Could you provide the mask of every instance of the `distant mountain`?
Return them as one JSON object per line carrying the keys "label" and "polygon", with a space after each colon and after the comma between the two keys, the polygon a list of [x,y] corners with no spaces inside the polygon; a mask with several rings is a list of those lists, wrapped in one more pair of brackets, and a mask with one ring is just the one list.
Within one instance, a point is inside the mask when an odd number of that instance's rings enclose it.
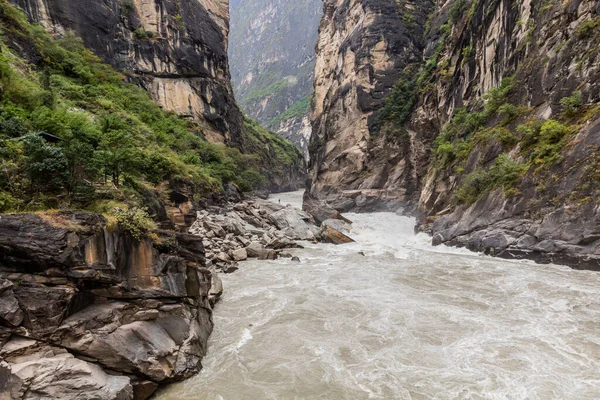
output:
{"label": "distant mountain", "polygon": [[294,142],[306,153],[311,131],[308,115],[310,99],[312,95],[315,63],[315,47],[317,39],[319,22],[322,14],[322,0],[317,0],[230,0],[231,25],[229,53],[231,73],[236,97],[244,112],[257,120],[267,128],[278,133]]}

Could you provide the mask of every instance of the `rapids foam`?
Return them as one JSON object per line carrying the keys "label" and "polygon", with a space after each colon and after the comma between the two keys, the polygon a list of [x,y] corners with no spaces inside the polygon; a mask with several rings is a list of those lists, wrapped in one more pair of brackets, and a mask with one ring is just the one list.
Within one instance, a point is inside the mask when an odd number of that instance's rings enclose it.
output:
{"label": "rapids foam", "polygon": [[[306,248],[292,251],[303,261],[299,264],[286,260],[244,262],[236,273],[223,276],[225,292],[214,313],[215,327],[202,373],[190,380],[170,386],[157,395],[158,399],[559,399],[600,399],[600,302],[600,274],[593,272],[572,270],[566,267],[500,260],[459,249],[431,246],[429,237],[413,234],[414,220],[391,213],[346,215],[354,222],[350,235],[358,242],[341,246],[305,243]],[[282,201],[300,203],[301,193],[281,195]]]}

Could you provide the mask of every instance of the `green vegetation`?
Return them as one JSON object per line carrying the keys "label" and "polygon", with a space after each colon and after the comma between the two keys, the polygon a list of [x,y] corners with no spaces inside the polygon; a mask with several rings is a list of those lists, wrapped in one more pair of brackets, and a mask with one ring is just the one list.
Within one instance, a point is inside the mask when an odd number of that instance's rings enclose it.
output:
{"label": "green vegetation", "polygon": [[[0,190],[0,212],[41,210],[51,208],[65,208],[104,209],[101,204],[117,203],[133,207],[142,204],[142,192],[157,187],[166,181],[177,182],[191,188],[199,196],[208,196],[222,190],[223,184],[232,182],[245,190],[261,187],[269,176],[264,170],[268,163],[290,164],[294,156],[290,150],[293,145],[272,134],[263,134],[259,155],[243,154],[238,150],[209,143],[204,139],[200,126],[164,111],[154,103],[146,92],[133,84],[124,83],[124,77],[91,53],[73,33],[67,32],[58,40],[51,39],[41,27],[28,23],[23,13],[4,0],[0,0],[1,23],[0,54]],[[60,138],[57,143],[49,143],[37,134],[42,131]],[[255,135],[256,129],[247,122],[247,128]]]}
{"label": "green vegetation", "polygon": [[596,17],[596,18],[586,21],[582,23],[577,27],[576,34],[578,37],[580,39],[589,37],[600,28],[600,17]]}
{"label": "green vegetation", "polygon": [[380,122],[391,120],[398,126],[400,126],[407,122],[412,112],[416,99],[416,90],[417,84],[416,80],[411,80],[401,79],[393,88],[389,96],[386,100],[384,107],[380,110],[378,116]]}
{"label": "green vegetation", "polygon": [[483,96],[485,102],[480,111],[467,111],[464,107],[456,110],[452,119],[446,125],[433,144],[436,155],[436,165],[442,169],[456,160],[464,163],[473,148],[480,143],[486,143],[490,140],[495,139],[504,144],[509,144],[517,139],[508,130],[496,128],[486,128],[486,124],[493,118],[497,116],[505,116],[505,123],[513,120],[519,113],[519,108],[507,102],[508,96],[516,84],[513,78],[505,78],[498,87],[490,90]]}
{"label": "green vegetation", "polygon": [[[246,150],[254,154],[262,170],[266,171],[264,174],[267,179],[271,180],[283,175],[292,169],[301,167],[303,160],[302,153],[298,150],[296,146],[276,134],[265,129],[252,119],[245,117],[244,124],[247,136]],[[260,179],[257,175],[250,171],[246,178]],[[244,186],[245,182],[240,184]],[[263,183],[265,178],[262,178]]]}
{"label": "green vegetation", "polygon": [[517,132],[523,137],[522,148],[523,155],[528,155],[532,165],[540,167],[549,166],[561,160],[561,151],[565,144],[565,140],[571,132],[571,129],[560,122],[551,119],[544,122],[539,120],[534,120],[526,124],[517,127]]}
{"label": "green vegetation", "polygon": [[311,96],[309,95],[294,103],[287,109],[282,113],[272,118],[267,122],[267,126],[272,127],[277,127],[283,121],[301,118],[309,112],[310,106],[310,102]]}
{"label": "green vegetation", "polygon": [[134,35],[137,39],[142,40],[146,40],[151,39],[154,37],[154,33],[151,31],[147,31],[142,28],[138,28],[134,30]]}
{"label": "green vegetation", "polygon": [[[482,165],[476,166],[474,171],[462,179],[461,184],[456,193],[457,198],[461,203],[471,204],[476,201],[485,193],[502,186],[506,195],[513,195],[519,192],[514,188],[523,175],[529,171],[537,172],[547,169],[561,161],[561,152],[575,128],[552,119],[544,121],[533,119],[515,127],[514,121],[526,111],[508,102],[508,97],[516,82],[510,78],[504,80],[499,87],[491,90],[484,97],[485,103],[479,112],[470,112],[463,108],[456,111],[453,117],[436,139],[434,146],[436,159],[435,164],[439,170],[454,166],[456,172],[464,171],[469,156],[476,147],[482,150],[486,159],[484,145],[494,142],[506,151],[511,150],[518,144],[518,153],[511,152],[512,158],[506,152],[496,158],[495,164],[486,169]],[[563,99],[563,104],[577,110],[581,105],[581,96],[575,93],[571,97]],[[524,161],[518,163],[515,158]]]}
{"label": "green vegetation", "polygon": [[569,116],[573,116],[581,107],[583,105],[581,92],[575,90],[571,96],[565,97],[560,100],[561,105],[565,108],[565,113]]}
{"label": "green vegetation", "polygon": [[470,5],[468,0],[455,0],[451,6],[449,12],[449,20],[455,24],[460,21],[465,14]]}
{"label": "green vegetation", "polygon": [[284,88],[288,86],[288,81],[284,78],[268,85],[269,86],[263,87],[258,87],[246,95],[242,103],[243,104],[249,104],[254,101],[263,99],[269,95],[275,94]]}
{"label": "green vegetation", "polygon": [[514,186],[520,179],[528,169],[527,165],[518,163],[512,159],[506,154],[501,154],[496,160],[495,164],[491,166],[488,170],[478,169],[465,177],[461,186],[457,191],[456,196],[463,203],[471,204],[478,200],[482,195],[497,188],[503,188],[507,195],[513,195],[517,193]]}
{"label": "green vegetation", "polygon": [[119,224],[119,227],[130,234],[134,239],[139,240],[144,236],[156,229],[156,225],[149,215],[146,209],[135,206],[128,209],[115,208],[113,213],[116,220]]}

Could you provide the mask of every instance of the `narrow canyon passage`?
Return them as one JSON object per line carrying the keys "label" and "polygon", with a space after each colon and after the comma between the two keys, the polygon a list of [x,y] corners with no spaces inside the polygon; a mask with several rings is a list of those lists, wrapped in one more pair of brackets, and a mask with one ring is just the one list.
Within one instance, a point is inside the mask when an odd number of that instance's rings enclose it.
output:
{"label": "narrow canyon passage", "polygon": [[[236,273],[224,276],[225,293],[214,313],[215,327],[202,373],[190,380],[167,387],[156,398],[163,400],[186,399],[369,399],[600,399],[600,330],[597,323],[600,319],[600,274],[588,271],[576,271],[566,267],[500,260],[457,249],[430,246],[430,237],[413,235],[414,220],[391,213],[346,215],[355,222],[350,234],[357,242],[349,245],[305,244],[305,249],[292,251],[302,260],[297,264],[288,259],[244,262]],[[273,200],[300,206],[302,192],[273,196]]]}

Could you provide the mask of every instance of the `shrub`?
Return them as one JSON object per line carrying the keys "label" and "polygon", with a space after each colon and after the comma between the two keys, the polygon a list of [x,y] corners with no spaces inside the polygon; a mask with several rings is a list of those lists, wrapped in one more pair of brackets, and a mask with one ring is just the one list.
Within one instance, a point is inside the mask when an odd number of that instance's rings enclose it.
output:
{"label": "shrub", "polygon": [[19,207],[22,206],[22,201],[13,197],[11,194],[0,190],[0,213],[4,213],[12,211],[18,211]]}
{"label": "shrub", "polygon": [[456,196],[461,203],[471,204],[475,202],[485,194],[491,190],[502,187],[505,194],[513,192],[515,184],[519,181],[528,168],[526,164],[522,164],[518,163],[505,154],[501,154],[496,160],[495,164],[490,167],[487,171],[479,169],[470,174],[465,178],[457,191]]}
{"label": "shrub", "polygon": [[113,214],[119,224],[119,227],[130,234],[135,239],[139,241],[141,238],[147,235],[152,231],[156,229],[156,226],[145,208],[135,206],[128,209],[115,208]]}
{"label": "shrub", "polygon": [[498,87],[491,89],[484,95],[485,105],[485,111],[488,116],[492,115],[498,111],[500,107],[506,104],[507,102],[508,95],[514,87],[516,83],[514,79],[510,77],[505,77],[502,81]]}
{"label": "shrub", "polygon": [[498,107],[497,114],[499,115],[503,115],[506,117],[507,121],[511,121],[515,119],[515,118],[518,114],[518,110],[516,106],[512,104],[508,103],[505,103]]}
{"label": "shrub", "polygon": [[416,99],[416,81],[401,79],[393,88],[388,98],[386,99],[384,107],[379,112],[378,119],[380,124],[385,121],[392,121],[399,126],[403,125],[410,118]]}
{"label": "shrub", "polygon": [[138,28],[134,30],[134,34],[135,38],[141,40],[145,40],[152,39],[154,36],[154,32],[151,31],[147,31],[142,28]]}
{"label": "shrub", "polygon": [[600,28],[600,16],[595,18],[584,22],[580,24],[577,28],[576,33],[579,38],[585,38],[590,36]]}
{"label": "shrub", "polygon": [[541,126],[540,131],[540,137],[541,141],[546,143],[553,144],[557,143],[562,140],[564,136],[568,133],[568,128],[564,125],[557,121],[549,119]]}
{"label": "shrub", "polygon": [[582,98],[582,94],[578,91],[574,91],[571,96],[565,97],[560,100],[560,104],[565,108],[565,112],[568,116],[572,116],[576,111],[580,109],[583,103]]}

